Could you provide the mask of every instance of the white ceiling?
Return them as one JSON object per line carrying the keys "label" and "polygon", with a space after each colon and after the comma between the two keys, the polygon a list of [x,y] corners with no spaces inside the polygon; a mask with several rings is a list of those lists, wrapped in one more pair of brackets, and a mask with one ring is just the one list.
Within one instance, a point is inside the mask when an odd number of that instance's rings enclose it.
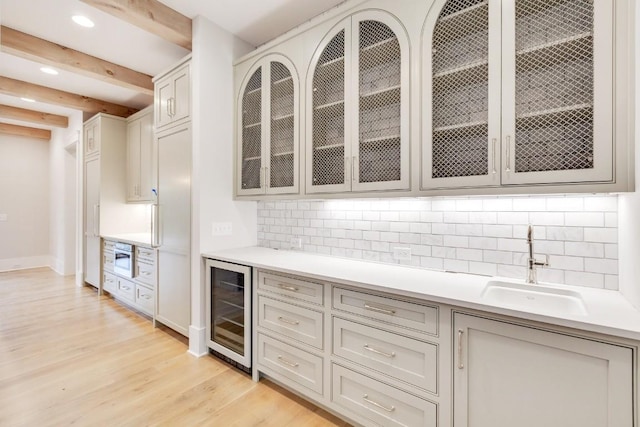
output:
{"label": "white ceiling", "polygon": [[[184,49],[77,0],[0,0],[0,24],[153,76],[170,66],[189,52]],[[261,45],[344,1],[342,0],[159,0],[164,4],[191,18],[201,15],[254,46]],[[62,70],[58,76],[50,76],[39,71],[41,64],[0,53],[0,75],[120,104],[139,109],[152,104],[152,97],[127,89]],[[57,106],[46,110],[39,105],[25,102],[13,97],[1,95],[0,103],[54,113],[63,114]],[[97,24],[91,29],[81,27],[70,21],[73,14],[84,14]]]}

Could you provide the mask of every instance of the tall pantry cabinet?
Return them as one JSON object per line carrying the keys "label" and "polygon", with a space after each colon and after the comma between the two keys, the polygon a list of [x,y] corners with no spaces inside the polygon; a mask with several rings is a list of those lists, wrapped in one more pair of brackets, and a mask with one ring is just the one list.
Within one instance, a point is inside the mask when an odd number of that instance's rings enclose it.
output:
{"label": "tall pantry cabinet", "polygon": [[182,334],[187,336],[190,323],[191,289],[191,156],[192,151],[190,114],[191,108],[190,56],[174,68],[154,79],[155,89],[154,113],[156,130],[154,151],[157,165],[157,198],[152,208],[152,246],[157,249],[156,320]]}
{"label": "tall pantry cabinet", "polygon": [[100,235],[104,234],[122,232],[122,228],[131,223],[129,212],[124,206],[126,198],[125,190],[126,186],[126,121],[122,118],[101,113],[84,122],[83,133],[84,161],[84,216],[84,246],[84,269],[84,282],[100,289],[101,269],[101,252]]}

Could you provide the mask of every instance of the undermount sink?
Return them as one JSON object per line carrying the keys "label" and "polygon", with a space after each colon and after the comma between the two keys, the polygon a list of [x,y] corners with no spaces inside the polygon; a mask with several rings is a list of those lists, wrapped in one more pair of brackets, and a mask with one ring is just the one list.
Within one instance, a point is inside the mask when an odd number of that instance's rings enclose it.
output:
{"label": "undermount sink", "polygon": [[578,292],[535,284],[529,284],[499,281],[489,281],[486,286],[481,295],[482,299],[490,303],[539,312],[555,312],[563,314],[582,315],[587,315],[587,309],[581,296]]}

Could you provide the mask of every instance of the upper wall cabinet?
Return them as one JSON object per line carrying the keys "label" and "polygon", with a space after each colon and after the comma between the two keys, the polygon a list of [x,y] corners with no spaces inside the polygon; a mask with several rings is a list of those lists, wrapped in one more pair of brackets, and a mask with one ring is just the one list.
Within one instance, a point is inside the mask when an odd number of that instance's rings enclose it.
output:
{"label": "upper wall cabinet", "polygon": [[299,192],[299,80],[292,62],[281,54],[270,54],[258,61],[248,72],[242,85],[237,102],[237,136],[238,140],[237,147],[237,191],[237,195],[294,194]]}
{"label": "upper wall cabinet", "polygon": [[127,202],[151,202],[155,200],[153,196],[152,190],[155,186],[157,172],[153,159],[153,107],[150,106],[145,109],[128,118],[127,121]]}
{"label": "upper wall cabinet", "polygon": [[173,71],[154,81],[155,92],[154,99],[155,128],[158,130],[190,120],[191,106],[191,95],[190,62],[187,58],[187,62],[179,66]]}
{"label": "upper wall cabinet", "polygon": [[613,0],[518,0],[507,2],[496,0],[437,0],[425,24],[423,47],[423,120],[422,189],[489,185],[611,182],[613,178],[614,141],[613,136]]}
{"label": "upper wall cabinet", "polygon": [[410,189],[409,151],[409,47],[406,32],[396,18],[387,13],[379,11],[367,11],[355,14],[339,23],[320,44],[312,60],[307,77],[306,154],[306,193]]}

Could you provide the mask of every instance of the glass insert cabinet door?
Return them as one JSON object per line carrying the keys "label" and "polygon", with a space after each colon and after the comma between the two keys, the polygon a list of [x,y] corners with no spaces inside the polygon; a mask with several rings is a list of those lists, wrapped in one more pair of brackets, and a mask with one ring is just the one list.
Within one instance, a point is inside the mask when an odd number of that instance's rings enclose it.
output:
{"label": "glass insert cabinet door", "polygon": [[251,367],[251,324],[250,320],[251,306],[251,267],[213,260],[207,260],[206,264],[207,284],[207,326],[206,331],[209,348],[247,367]]}

